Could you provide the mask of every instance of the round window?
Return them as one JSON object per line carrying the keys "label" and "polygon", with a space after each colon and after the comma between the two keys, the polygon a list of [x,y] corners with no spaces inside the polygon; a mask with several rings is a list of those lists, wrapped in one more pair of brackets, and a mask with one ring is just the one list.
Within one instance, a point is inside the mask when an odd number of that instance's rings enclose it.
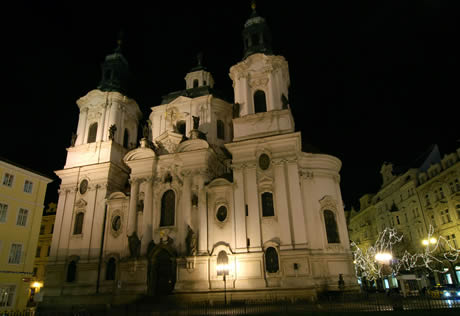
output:
{"label": "round window", "polygon": [[221,222],[225,221],[225,220],[227,217],[227,208],[224,206],[220,206],[217,211],[216,218]]}
{"label": "round window", "polygon": [[259,157],[259,167],[263,170],[267,170],[269,168],[270,164],[270,159],[268,155],[266,154],[261,154]]}
{"label": "round window", "polygon": [[80,184],[79,189],[80,194],[85,194],[88,188],[88,182],[85,178],[84,180],[82,180]]}
{"label": "round window", "polygon": [[112,228],[114,231],[118,231],[120,229],[121,225],[121,217],[117,215],[118,216],[115,216],[112,220]]}

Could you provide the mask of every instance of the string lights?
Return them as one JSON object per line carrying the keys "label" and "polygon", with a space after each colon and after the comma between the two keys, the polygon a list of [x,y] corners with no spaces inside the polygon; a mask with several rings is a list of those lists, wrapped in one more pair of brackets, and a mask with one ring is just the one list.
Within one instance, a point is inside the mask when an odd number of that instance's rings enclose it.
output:
{"label": "string lights", "polygon": [[373,246],[368,247],[366,250],[362,250],[353,240],[351,243],[351,248],[353,253],[355,269],[357,277],[364,277],[370,281],[379,279],[386,275],[391,275],[396,276],[402,271],[409,271],[418,268],[425,268],[434,272],[444,272],[444,262],[447,261],[453,263],[457,261],[460,255],[460,249],[456,249],[443,235],[438,238],[434,238],[434,228],[430,225],[427,238],[421,241],[424,247],[423,251],[412,255],[406,248],[400,257],[395,257],[394,247],[403,241],[403,234],[398,233],[396,229],[392,228],[386,228],[379,234],[377,239]]}

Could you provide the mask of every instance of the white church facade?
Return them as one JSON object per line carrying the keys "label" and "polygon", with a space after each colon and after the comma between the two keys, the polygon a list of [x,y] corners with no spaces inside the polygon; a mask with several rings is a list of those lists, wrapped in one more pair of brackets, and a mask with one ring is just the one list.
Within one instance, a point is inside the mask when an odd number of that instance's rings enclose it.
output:
{"label": "white church facade", "polygon": [[80,112],[78,126],[63,169],[56,172],[61,181],[55,226],[47,272],[44,304],[70,303],[95,294],[117,297],[119,302],[127,302],[146,295],[158,296],[172,294],[192,301],[205,300],[225,289],[232,299],[315,296],[324,290],[339,290],[339,279],[343,278],[345,289],[355,289],[356,285],[340,188],[340,160],[330,155],[302,152],[300,132],[296,132],[288,99],[289,75],[288,64],[284,57],[272,54],[267,24],[254,10],[244,27],[243,36],[245,47],[244,59],[229,69],[234,89],[234,104],[227,102],[215,93],[212,75],[200,63],[185,76],[186,89],[165,96],[161,105],[152,107],[148,125],[143,127],[142,138],[137,135],[142,114],[137,103],[126,95],[124,86],[127,63],[120,50],[106,57],[100,86],[77,101]]}

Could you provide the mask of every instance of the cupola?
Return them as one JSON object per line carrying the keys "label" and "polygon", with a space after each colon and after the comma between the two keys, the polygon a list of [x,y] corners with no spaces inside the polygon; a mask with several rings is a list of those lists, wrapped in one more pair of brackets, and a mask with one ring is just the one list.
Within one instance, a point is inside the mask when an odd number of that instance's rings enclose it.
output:
{"label": "cupola", "polygon": [[272,55],[271,36],[268,26],[266,23],[264,18],[258,15],[256,11],[256,5],[254,0],[251,5],[252,9],[252,13],[250,17],[244,25],[244,29],[242,33],[244,44],[244,59],[253,54],[258,53],[262,53],[266,55]]}

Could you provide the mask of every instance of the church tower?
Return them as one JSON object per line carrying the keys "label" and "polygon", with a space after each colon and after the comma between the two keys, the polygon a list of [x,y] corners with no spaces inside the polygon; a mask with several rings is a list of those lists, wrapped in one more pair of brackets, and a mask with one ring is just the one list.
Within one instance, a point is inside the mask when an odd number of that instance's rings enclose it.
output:
{"label": "church tower", "polygon": [[[114,53],[107,55],[102,65],[102,78],[98,87],[79,99],[77,103],[80,110],[77,130],[72,139],[72,144],[67,150],[67,159],[63,170],[55,171],[61,180],[55,225],[47,274],[47,296],[60,295],[67,282],[72,282],[75,278],[90,283],[99,277],[97,266],[100,262],[100,250],[102,246],[107,198],[112,192],[125,191],[130,169],[123,163],[122,158],[137,143],[137,131],[141,114],[138,104],[126,95],[129,72],[128,64],[121,51],[121,40]],[[87,295],[98,290],[92,286]]]}

